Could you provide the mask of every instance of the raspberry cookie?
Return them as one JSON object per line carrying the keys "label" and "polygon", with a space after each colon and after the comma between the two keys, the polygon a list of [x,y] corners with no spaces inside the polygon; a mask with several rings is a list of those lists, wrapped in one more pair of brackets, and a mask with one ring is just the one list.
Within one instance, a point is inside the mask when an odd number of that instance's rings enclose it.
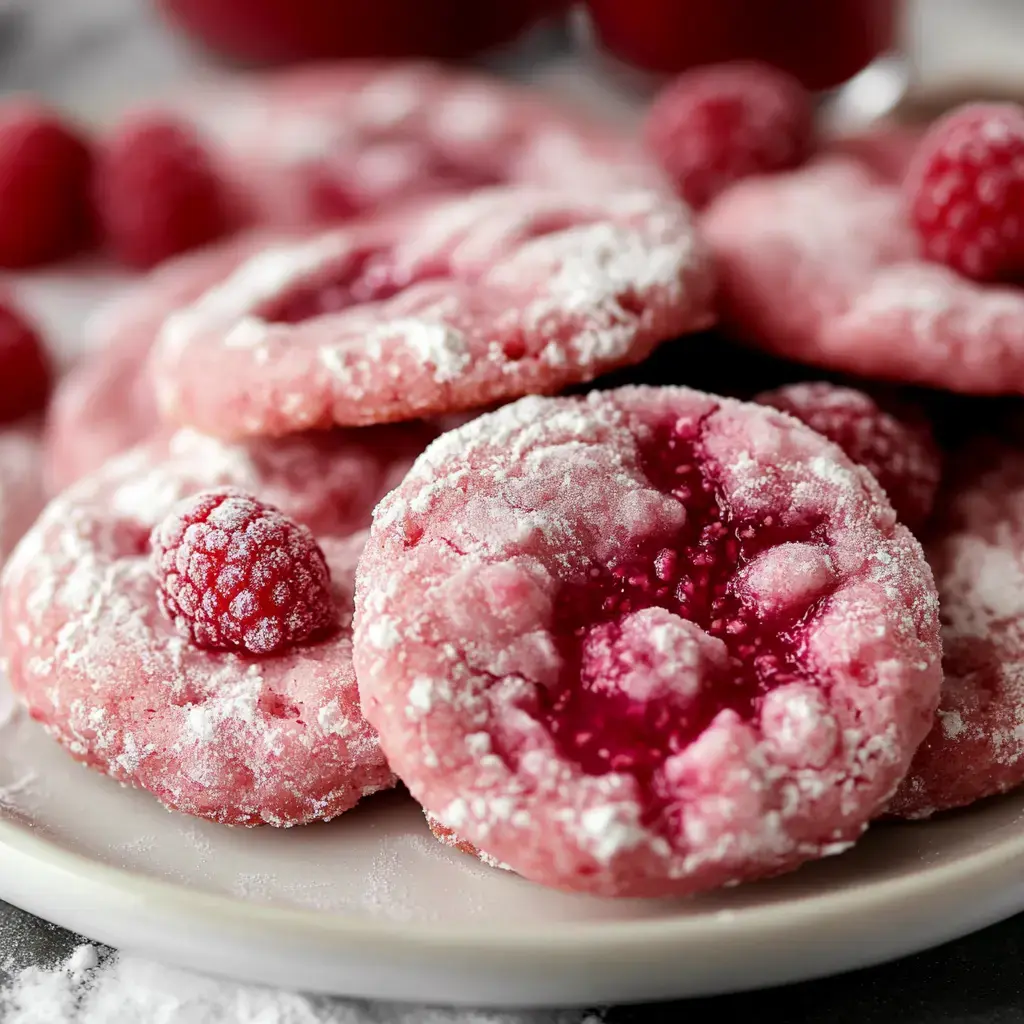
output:
{"label": "raspberry cookie", "polygon": [[424,812],[427,824],[432,834],[442,845],[477,858],[487,866],[509,871],[509,867],[479,849],[472,844],[462,839],[450,828],[442,824],[440,820],[429,812]]}
{"label": "raspberry cookie", "polygon": [[903,817],[921,818],[1017,787],[1024,781],[1024,608],[1024,452],[989,438],[969,445],[955,455],[937,506],[943,513],[926,548],[939,592],[943,626],[944,680],[935,726],[916,754],[908,774],[890,806],[890,812]]}
{"label": "raspberry cookie", "polygon": [[709,209],[701,224],[718,259],[722,282],[721,314],[730,327],[752,343],[777,354],[834,370],[976,394],[1022,393],[1024,384],[1024,291],[1016,287],[980,284],[918,256],[920,242],[909,220],[903,194],[855,159],[832,157],[792,173],[742,182],[722,195]]}
{"label": "raspberry cookie", "polygon": [[870,169],[883,180],[893,183],[901,183],[914,158],[924,133],[920,126],[899,124],[881,124],[856,133],[830,138],[824,143],[824,151],[833,155],[841,155],[855,159]]}
{"label": "raspberry cookie", "polygon": [[548,393],[642,359],[661,341],[708,325],[714,317],[711,264],[683,205],[652,192],[635,191],[589,197],[574,193],[505,188],[420,204],[298,243],[273,247],[251,259],[198,301],[166,321],[154,354],[153,373],[163,413],[170,421],[225,438],[284,434],[303,429],[397,421],[485,406],[529,393]]}
{"label": "raspberry cookie", "polygon": [[758,395],[756,401],[792,415],[837,444],[853,461],[869,470],[885,491],[901,522],[916,531],[924,525],[931,513],[942,473],[942,456],[924,413],[909,406],[892,411],[883,408],[871,396],[855,389],[822,382],[792,384]]}
{"label": "raspberry cookie", "polygon": [[86,324],[91,353],[62,380],[53,397],[47,418],[46,445],[47,476],[56,491],[99,468],[107,459],[146,439],[159,425],[153,390],[145,371],[150,351],[163,322],[170,313],[196,299],[257,251],[283,236],[252,232],[221,245],[183,256],[162,266],[121,296],[98,310]]}
{"label": "raspberry cookie", "polygon": [[0,428],[0,567],[20,539],[44,506],[44,493],[41,466],[41,447],[37,429],[26,426]]}
{"label": "raspberry cookie", "polygon": [[896,518],[875,480],[819,434],[776,410],[675,388],[626,388],[578,399],[526,398],[438,439],[420,459],[402,485],[379,505],[357,579],[355,658],[365,715],[378,730],[389,760],[419,801],[447,828],[536,882],[604,895],[665,897],[772,874],[847,848],[891,796],[930,726],[941,680],[937,601],[932,577],[918,544]]}
{"label": "raspberry cookie", "polygon": [[[374,733],[361,716],[352,662],[350,623],[355,566],[372,504],[401,478],[420,439],[401,427],[352,434],[330,433],[234,448],[186,431],[132,450],[70,488],[49,506],[8,564],[0,594],[2,648],[12,686],[31,713],[74,757],[122,782],[148,790],[169,808],[230,824],[285,826],[334,817],[368,794],[394,783]],[[329,568],[334,628],[261,658],[247,653],[269,647],[246,643],[235,653],[198,646],[165,611],[167,570],[161,561],[161,583],[152,565],[150,532],[195,492],[227,486],[253,494],[313,533]],[[246,550],[232,538],[216,592],[247,568],[235,564]],[[224,613],[241,622],[261,599],[244,591]],[[165,525],[159,539],[163,553],[171,527]],[[219,547],[210,540],[206,559],[216,558]],[[202,564],[191,558],[182,563],[191,571]],[[186,607],[178,587],[179,612]]]}
{"label": "raspberry cookie", "polygon": [[236,208],[229,213],[234,219],[283,226],[323,224],[426,194],[457,191],[498,184],[564,187],[586,193],[599,189],[629,187],[664,187],[661,176],[634,141],[575,112],[561,111],[551,97],[519,89],[497,79],[461,74],[427,64],[349,64],[275,73],[256,78],[234,77],[184,94],[151,115],[176,116],[197,134]]}

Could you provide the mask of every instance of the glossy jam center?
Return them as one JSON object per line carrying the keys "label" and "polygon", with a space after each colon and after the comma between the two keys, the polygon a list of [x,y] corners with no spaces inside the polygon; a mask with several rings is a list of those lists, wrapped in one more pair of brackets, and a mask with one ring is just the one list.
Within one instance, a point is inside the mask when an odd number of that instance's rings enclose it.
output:
{"label": "glossy jam center", "polygon": [[[541,693],[538,711],[564,755],[591,775],[623,770],[646,782],[667,756],[686,748],[722,709],[731,708],[747,720],[767,692],[783,684],[809,678],[800,658],[802,627],[810,608],[796,608],[768,621],[735,593],[736,571],[766,548],[791,541],[814,541],[816,526],[781,528],[770,515],[757,522],[735,521],[721,500],[714,480],[706,474],[699,448],[699,425],[671,424],[658,431],[642,453],[644,472],[657,488],[676,497],[686,508],[686,524],[672,534],[639,538],[630,556],[616,563],[592,568],[587,579],[565,585],[558,599],[554,629],[564,664],[557,685]],[[653,673],[663,660],[656,641],[639,648],[625,621],[635,612],[658,607],[693,623],[725,645],[710,644],[716,656],[700,664],[697,692],[655,690],[641,700],[627,677]]]}

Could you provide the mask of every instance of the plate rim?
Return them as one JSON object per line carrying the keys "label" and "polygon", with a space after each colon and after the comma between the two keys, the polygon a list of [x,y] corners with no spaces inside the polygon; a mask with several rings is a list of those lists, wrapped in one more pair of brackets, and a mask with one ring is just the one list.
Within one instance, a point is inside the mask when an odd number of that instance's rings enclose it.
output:
{"label": "plate rim", "polygon": [[[973,902],[980,881],[985,892],[1003,888],[1016,865],[1024,881],[1024,829],[991,846],[893,878],[862,882],[756,905],[633,920],[605,920],[573,922],[545,922],[543,928],[516,921],[495,929],[493,921],[453,925],[433,922],[404,921],[340,911],[281,906],[202,890],[171,880],[153,877],[129,868],[115,866],[62,847],[58,842],[32,834],[30,825],[0,816],[0,866],[8,859],[31,860],[35,868],[146,901],[148,908],[177,916],[214,914],[224,924],[284,928],[340,942],[372,943],[394,953],[397,947],[420,951],[440,949],[475,956],[529,950],[530,954],[559,958],[606,952],[627,942],[632,947],[651,945],[657,949],[724,940],[741,931],[746,940],[758,933],[769,936],[848,916],[853,900],[860,915],[883,910],[888,916],[900,907],[937,892],[962,894],[966,882]],[[0,872],[0,896],[17,904],[17,886],[12,873]],[[928,821],[912,826],[928,828]]]}

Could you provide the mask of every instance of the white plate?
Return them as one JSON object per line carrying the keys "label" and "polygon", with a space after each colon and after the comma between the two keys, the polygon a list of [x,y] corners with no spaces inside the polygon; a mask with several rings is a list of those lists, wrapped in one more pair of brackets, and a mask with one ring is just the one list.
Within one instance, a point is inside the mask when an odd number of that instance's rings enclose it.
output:
{"label": "white plate", "polygon": [[[926,824],[878,827],[852,852],[776,880],[682,901],[616,901],[570,896],[543,889],[442,847],[428,834],[417,807],[398,794],[377,798],[332,824],[289,830],[227,828],[165,812],[150,798],[79,767],[25,718],[16,714],[0,727],[0,897],[87,936],[161,961],[250,981],[338,994],[481,1005],[581,1005],[711,994],[796,980],[874,963],[948,940],[1024,909],[1024,794],[984,804],[966,813]],[[0,724],[11,707],[0,683]]]}

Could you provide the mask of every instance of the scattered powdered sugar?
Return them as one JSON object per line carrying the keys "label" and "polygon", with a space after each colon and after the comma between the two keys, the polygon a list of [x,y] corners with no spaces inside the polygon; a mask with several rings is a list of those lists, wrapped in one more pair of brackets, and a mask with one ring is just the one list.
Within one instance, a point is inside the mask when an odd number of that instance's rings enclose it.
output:
{"label": "scattered powdered sugar", "polygon": [[389,337],[398,337],[415,355],[417,361],[428,367],[433,367],[433,380],[440,384],[456,380],[471,362],[472,356],[467,340],[461,331],[449,325],[414,319],[400,319],[387,322],[377,330],[368,333],[367,344],[372,345]]}
{"label": "scattered powdered sugar", "polygon": [[603,1017],[588,1011],[485,1011],[451,1010],[310,996],[206,977],[84,944],[62,962],[50,968],[32,966],[19,972],[6,989],[0,989],[0,1019],[6,1024],[601,1024]]}
{"label": "scattered powdered sugar", "polygon": [[17,815],[23,812],[25,796],[30,796],[38,780],[38,776],[31,772],[25,774],[12,783],[5,785],[0,785],[0,818],[6,813]]}

